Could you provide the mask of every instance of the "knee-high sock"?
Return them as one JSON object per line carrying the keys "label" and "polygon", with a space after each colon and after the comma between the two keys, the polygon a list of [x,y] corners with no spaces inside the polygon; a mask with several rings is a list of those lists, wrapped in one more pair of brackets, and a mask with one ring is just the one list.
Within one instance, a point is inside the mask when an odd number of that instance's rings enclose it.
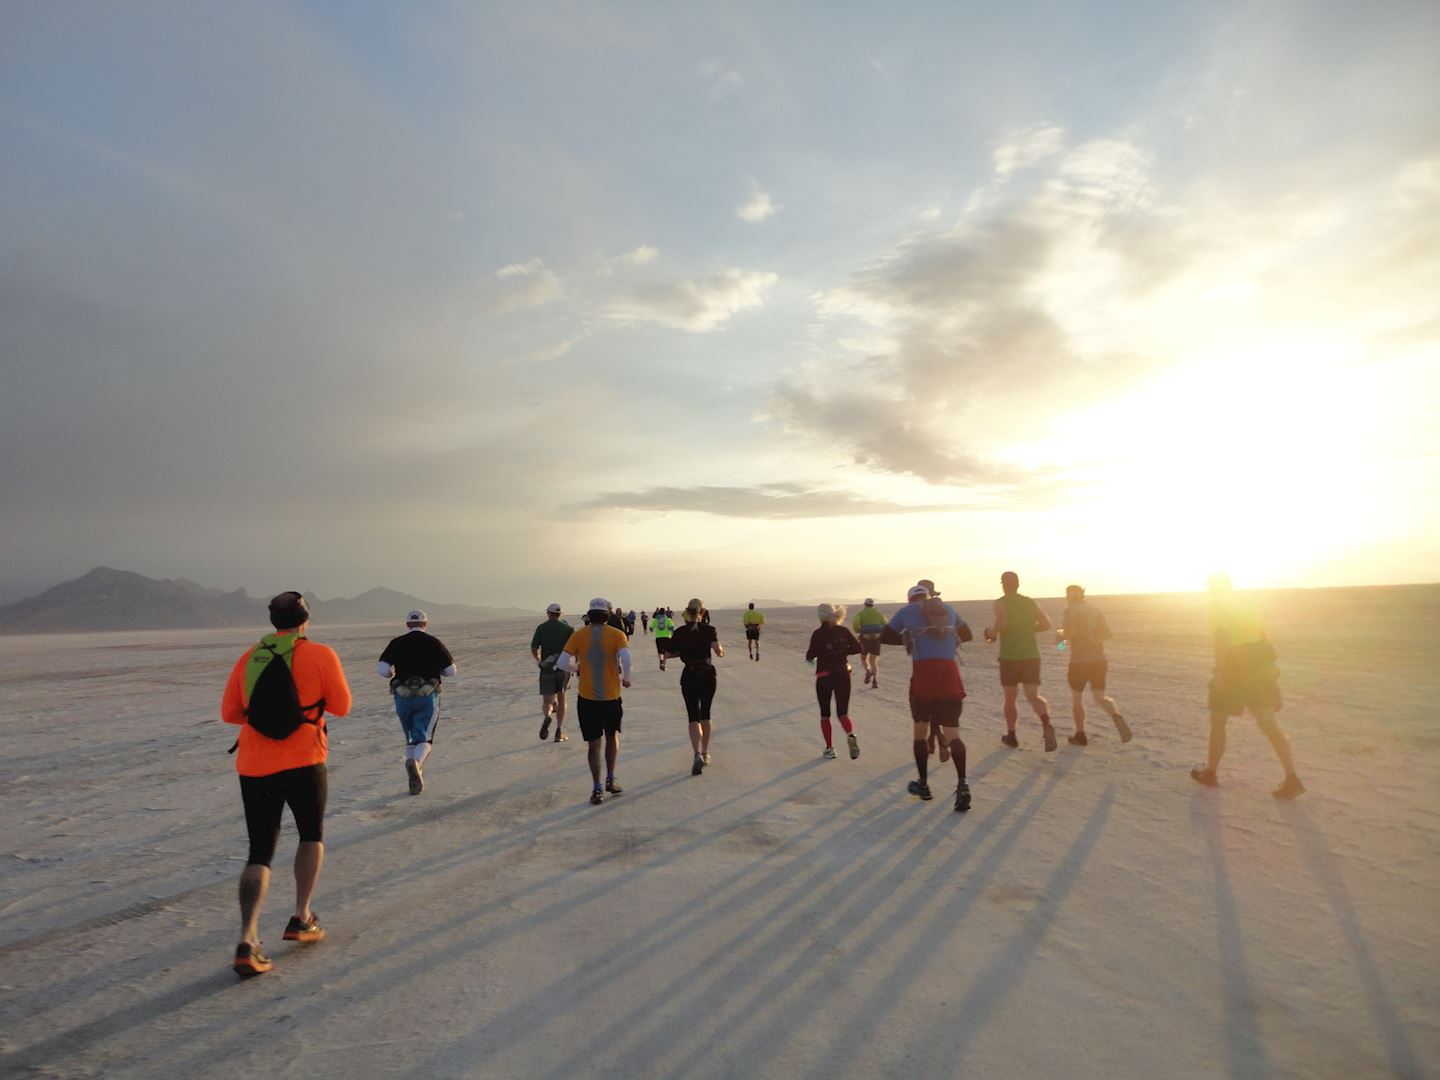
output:
{"label": "knee-high sock", "polygon": [[927,783],[928,758],[929,756],[928,741],[924,739],[915,739],[913,743],[914,754],[921,784]]}
{"label": "knee-high sock", "polygon": [[957,737],[950,741],[950,749],[952,760],[955,765],[959,780],[964,781],[966,777],[966,747],[962,740]]}
{"label": "knee-high sock", "polygon": [[841,726],[847,735],[854,733],[854,727],[852,722],[848,715],[843,715],[838,718]]}
{"label": "knee-high sock", "polygon": [[431,749],[431,743],[422,743],[413,748],[415,752],[415,759],[417,766],[423,764]]}
{"label": "knee-high sock", "polygon": [[825,744],[828,747],[832,746],[832,725],[829,717],[822,716],[820,720],[820,725]]}

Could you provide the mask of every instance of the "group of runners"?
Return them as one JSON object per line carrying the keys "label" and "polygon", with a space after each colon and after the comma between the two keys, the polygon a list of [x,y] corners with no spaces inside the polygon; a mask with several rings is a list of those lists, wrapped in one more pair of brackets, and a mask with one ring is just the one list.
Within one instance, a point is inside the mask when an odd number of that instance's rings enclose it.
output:
{"label": "group of runners", "polygon": [[[270,600],[269,615],[273,630],[237,660],[222,696],[222,719],[240,728],[234,747],[250,847],[238,889],[242,928],[232,967],[242,978],[262,974],[273,966],[262,950],[257,928],[284,809],[288,804],[300,835],[295,859],[296,905],[282,937],[289,942],[316,943],[326,934],[310,904],[324,857],[323,822],[328,793],[326,716],[344,717],[351,707],[351,691],[335,650],[307,638],[310,609],[302,593],[286,591]],[[957,658],[959,644],[973,640],[973,631],[927,579],[908,589],[906,604],[887,619],[868,597],[848,628],[844,605],[821,603],[805,657],[813,665],[824,757],[834,758],[832,711],[844,733],[850,759],[858,759],[861,745],[849,712],[851,656],[861,656],[867,686],[877,687],[881,646],[903,646],[912,664],[908,698],[917,777],[906,786],[910,795],[930,801],[929,760],[933,756],[956,769],[955,812],[972,806],[959,723],[966,693]],[[562,606],[552,602],[530,640],[543,705],[539,739],[564,743],[569,681],[576,681],[578,725],[587,747],[594,805],[624,792],[616,777],[623,719],[623,691],[631,686],[633,620],[601,596],[591,600],[579,629],[564,622]],[[1254,601],[1234,592],[1227,577],[1211,578],[1210,628],[1215,646],[1215,666],[1209,689],[1210,728],[1207,761],[1190,772],[1199,784],[1216,787],[1229,718],[1250,710],[1286,773],[1274,796],[1292,799],[1305,792],[1274,714],[1282,707],[1275,656]],[[443,680],[456,674],[455,658],[441,641],[428,633],[429,617],[419,609],[407,612],[405,633],[388,642],[377,661],[377,675],[387,679],[404,740],[404,765],[410,795],[424,791],[424,765],[434,743]],[[1058,741],[1040,685],[1039,635],[1052,625],[1035,601],[1019,592],[1019,575],[1006,571],[983,638],[998,643],[1006,746],[1018,747],[1018,702],[1021,691],[1040,722],[1044,750],[1055,751]],[[726,655],[703,601],[692,597],[677,624],[668,608],[641,615],[642,633],[654,633],[660,671],[670,659],[682,663],[680,687],[688,721],[694,776],[711,764],[712,707],[718,685],[713,660]],[[1069,653],[1068,676],[1074,724],[1070,744],[1087,746],[1085,691],[1113,723],[1122,743],[1132,740],[1131,730],[1106,690],[1108,622],[1072,584],[1056,638]],[[765,617],[752,602],[742,616],[749,658],[757,662]]]}

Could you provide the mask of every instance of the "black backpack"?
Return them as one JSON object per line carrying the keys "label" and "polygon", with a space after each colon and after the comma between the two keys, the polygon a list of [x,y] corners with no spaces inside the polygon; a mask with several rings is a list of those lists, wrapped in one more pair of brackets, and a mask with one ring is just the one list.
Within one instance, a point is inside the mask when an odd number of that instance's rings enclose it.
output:
{"label": "black backpack", "polygon": [[[253,685],[245,711],[246,723],[263,736],[278,741],[287,738],[306,723],[319,725],[324,709],[324,698],[309,706],[301,705],[289,662],[271,645],[263,641],[252,652],[251,663],[265,663],[264,667]],[[237,741],[231,752],[239,745]]]}

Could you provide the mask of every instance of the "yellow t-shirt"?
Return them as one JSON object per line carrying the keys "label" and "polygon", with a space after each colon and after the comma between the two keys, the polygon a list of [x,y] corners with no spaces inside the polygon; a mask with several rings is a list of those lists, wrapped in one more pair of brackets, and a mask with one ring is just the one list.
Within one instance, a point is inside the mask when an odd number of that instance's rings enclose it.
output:
{"label": "yellow t-shirt", "polygon": [[582,626],[573,633],[564,647],[564,651],[575,657],[578,667],[577,681],[579,696],[595,701],[618,700],[621,695],[618,653],[628,647],[628,638],[623,632],[607,624]]}
{"label": "yellow t-shirt", "polygon": [[752,625],[761,626],[765,624],[765,615],[757,610],[749,609],[744,612],[742,617],[743,625],[748,626]]}

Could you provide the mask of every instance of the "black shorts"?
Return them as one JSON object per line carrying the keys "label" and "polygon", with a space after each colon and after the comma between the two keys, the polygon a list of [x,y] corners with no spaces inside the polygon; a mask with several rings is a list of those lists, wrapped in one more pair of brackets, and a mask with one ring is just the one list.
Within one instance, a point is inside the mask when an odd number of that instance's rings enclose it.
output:
{"label": "black shorts", "polygon": [[1071,662],[1067,670],[1067,683],[1074,692],[1082,692],[1088,683],[1095,691],[1104,691],[1106,687],[1106,679],[1109,660],[1101,659],[1092,661],[1078,662]]}
{"label": "black shorts", "polygon": [[285,806],[289,805],[301,842],[323,842],[323,821],[328,792],[327,766],[321,763],[259,777],[239,776],[250,848],[247,863],[269,866],[273,858]]}
{"label": "black shorts", "polygon": [[582,737],[588,742],[597,740],[609,733],[620,733],[622,724],[623,708],[621,699],[598,701],[581,696],[578,700],[577,715]]}
{"label": "black shorts", "polygon": [[879,633],[862,633],[857,637],[861,646],[861,655],[880,655],[881,649],[881,642]]}
{"label": "black shorts", "polygon": [[1282,706],[1274,649],[1266,642],[1256,642],[1231,648],[1217,668],[1209,685],[1208,704],[1210,712],[1230,716],[1239,716],[1248,708],[1253,712],[1256,708],[1279,711]]}
{"label": "black shorts", "polygon": [[1040,658],[1034,658],[1015,660],[999,659],[1000,681],[1002,687],[1022,685],[1038,685],[1040,681]]}
{"label": "black shorts", "polygon": [[670,637],[656,637],[655,641],[657,649],[657,654],[663,657],[670,644]]}
{"label": "black shorts", "polygon": [[963,699],[939,699],[917,698],[911,694],[909,701],[912,718],[915,723],[935,724],[944,727],[958,727],[963,707]]}
{"label": "black shorts", "polygon": [[745,635],[747,640],[758,640],[760,636],[760,625],[748,624],[745,627]]}

